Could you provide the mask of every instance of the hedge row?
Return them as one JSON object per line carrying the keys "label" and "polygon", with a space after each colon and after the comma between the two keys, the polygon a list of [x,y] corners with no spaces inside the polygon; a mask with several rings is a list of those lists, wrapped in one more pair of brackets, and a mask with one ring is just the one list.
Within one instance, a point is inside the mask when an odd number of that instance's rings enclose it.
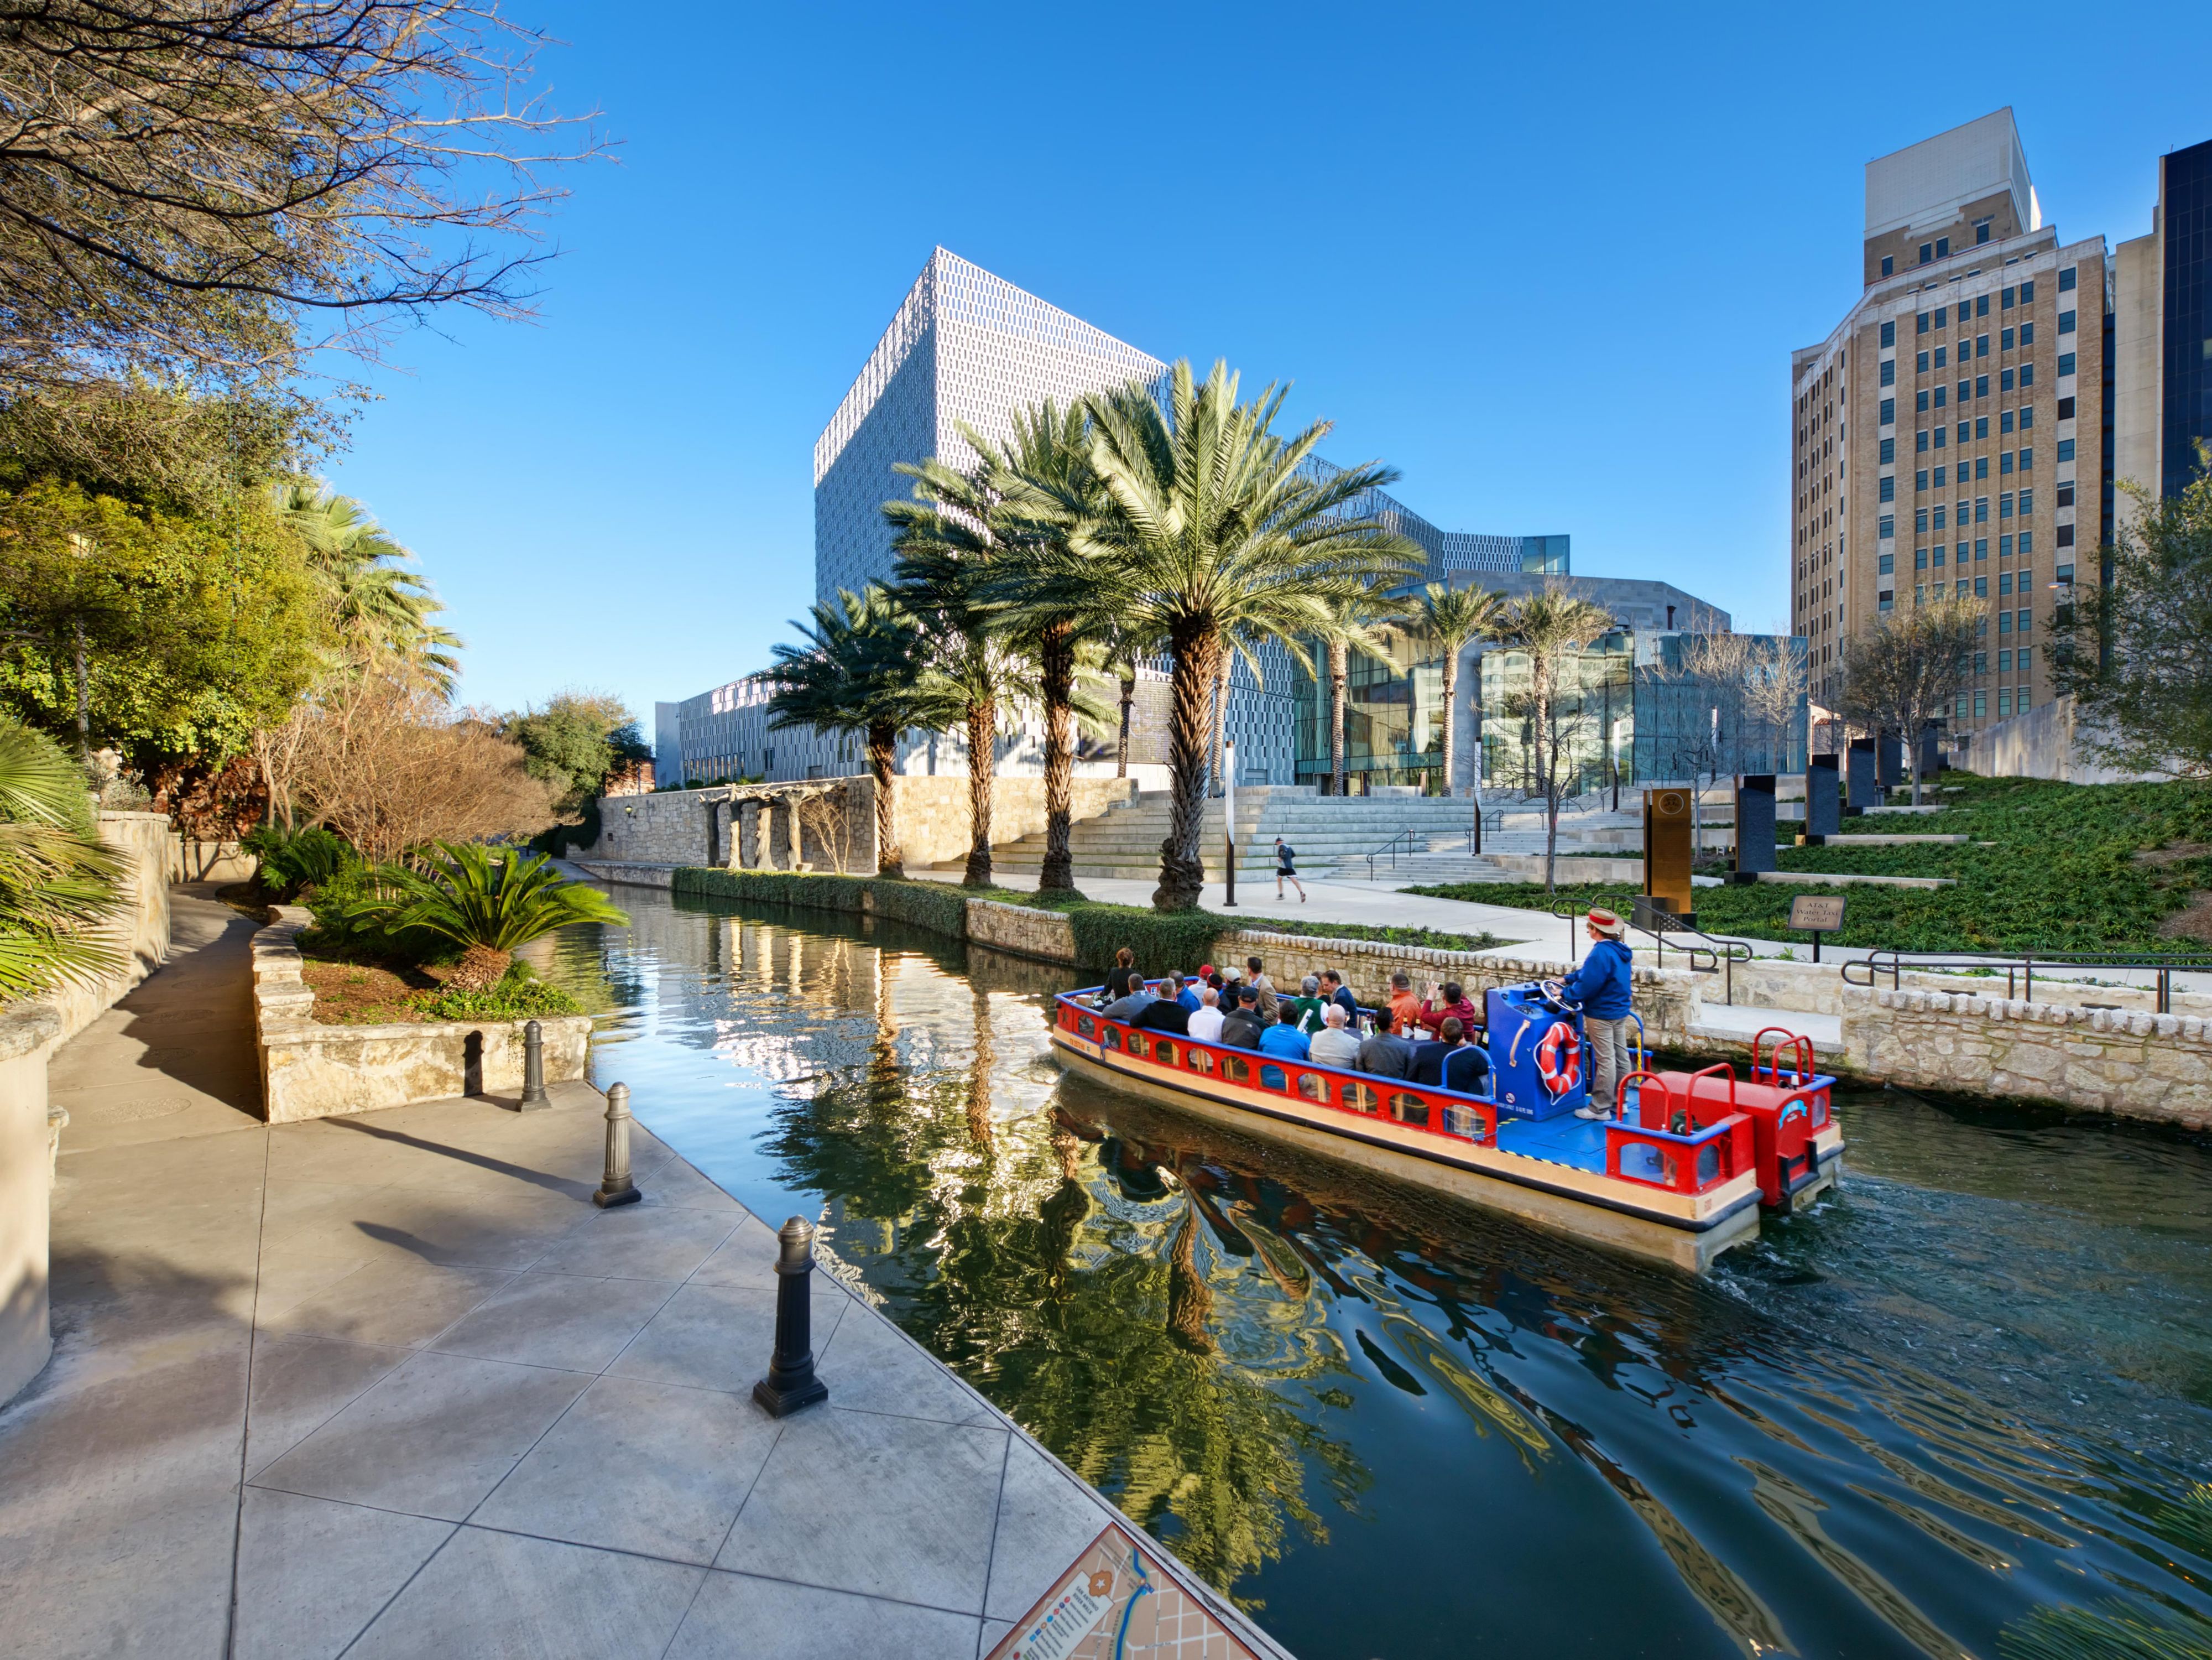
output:
{"label": "hedge row", "polygon": [[869,879],[841,875],[685,866],[674,872],[671,889],[675,892],[756,903],[787,904],[805,908],[857,913],[863,909],[863,895],[876,884]]}

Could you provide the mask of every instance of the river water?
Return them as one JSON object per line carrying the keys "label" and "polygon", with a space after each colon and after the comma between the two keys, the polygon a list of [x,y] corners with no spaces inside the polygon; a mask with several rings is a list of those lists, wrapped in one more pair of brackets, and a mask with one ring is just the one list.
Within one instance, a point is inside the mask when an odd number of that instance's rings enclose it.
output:
{"label": "river water", "polygon": [[1953,1110],[1878,1091],[1839,1098],[1850,1174],[1838,1193],[1697,1280],[1210,1127],[1058,1072],[1046,1049],[1046,996],[1063,974],[902,928],[616,889],[633,925],[562,935],[546,973],[603,1006],[594,1077],[630,1085],[638,1117],[757,1214],[819,1219],[829,1249],[893,1317],[1307,1660],[1408,1660],[1469,1654],[2086,1657],[2212,1655],[2212,1140],[2021,1109]]}

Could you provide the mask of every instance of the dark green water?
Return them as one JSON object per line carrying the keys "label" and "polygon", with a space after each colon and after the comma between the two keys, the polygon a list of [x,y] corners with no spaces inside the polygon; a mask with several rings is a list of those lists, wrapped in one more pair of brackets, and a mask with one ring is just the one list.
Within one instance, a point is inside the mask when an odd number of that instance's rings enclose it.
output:
{"label": "dark green water", "polygon": [[2027,1111],[1952,1111],[1880,1092],[1842,1101],[1850,1175],[1840,1193],[1697,1280],[1218,1130],[1059,1073],[1047,1056],[1044,1006],[1057,972],[885,926],[868,928],[817,915],[672,906],[662,895],[618,890],[634,927],[564,935],[550,975],[606,1002],[595,1076],[630,1084],[639,1117],[753,1210],[823,1219],[830,1243],[898,1321],[1309,1660],[1411,1660],[1483,1651],[1604,1655],[2212,1656],[2212,1145],[2203,1140]]}

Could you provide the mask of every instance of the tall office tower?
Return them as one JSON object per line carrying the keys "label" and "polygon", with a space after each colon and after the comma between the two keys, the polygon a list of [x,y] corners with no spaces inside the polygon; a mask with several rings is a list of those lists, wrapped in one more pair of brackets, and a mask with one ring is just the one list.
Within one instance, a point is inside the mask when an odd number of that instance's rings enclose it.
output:
{"label": "tall office tower", "polygon": [[1822,702],[1838,695],[1844,643],[1884,612],[1946,592],[1989,602],[1972,685],[1951,712],[1952,732],[1973,730],[2049,699],[2047,626],[2055,603],[2076,577],[2094,581],[2095,551],[2111,537],[2113,428],[2112,267],[2102,237],[2067,245],[2043,222],[2009,107],[1867,164],[1862,295],[1825,341],[1791,355],[1793,502],[1791,544],[1793,631],[1808,637],[1814,699]]}
{"label": "tall office tower", "polygon": [[890,532],[880,512],[884,501],[912,488],[891,466],[933,456],[963,465],[975,458],[957,429],[962,423],[995,441],[1012,437],[1011,411],[1049,398],[1063,407],[1084,394],[1131,382],[1158,385],[1168,366],[938,246],[814,447],[817,599],[829,601],[841,587],[858,592],[872,581],[889,579],[893,563]]}
{"label": "tall office tower", "polygon": [[2114,471],[2118,479],[2136,483],[2155,496],[2178,496],[2199,466],[2197,444],[2212,438],[2212,140],[2160,157],[2159,193],[2149,234],[2118,244],[2113,250],[2117,275],[2115,353],[2118,366]]}

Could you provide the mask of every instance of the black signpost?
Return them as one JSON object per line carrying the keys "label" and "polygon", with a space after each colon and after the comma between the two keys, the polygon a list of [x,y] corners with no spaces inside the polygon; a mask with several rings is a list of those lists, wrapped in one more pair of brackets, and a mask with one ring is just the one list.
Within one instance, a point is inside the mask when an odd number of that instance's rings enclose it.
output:
{"label": "black signpost", "polygon": [[1842,897],[1800,895],[1792,898],[1788,926],[1791,930],[1810,933],[1813,942],[1813,962],[1820,962],[1820,935],[1841,930],[1844,916],[1845,901]]}

